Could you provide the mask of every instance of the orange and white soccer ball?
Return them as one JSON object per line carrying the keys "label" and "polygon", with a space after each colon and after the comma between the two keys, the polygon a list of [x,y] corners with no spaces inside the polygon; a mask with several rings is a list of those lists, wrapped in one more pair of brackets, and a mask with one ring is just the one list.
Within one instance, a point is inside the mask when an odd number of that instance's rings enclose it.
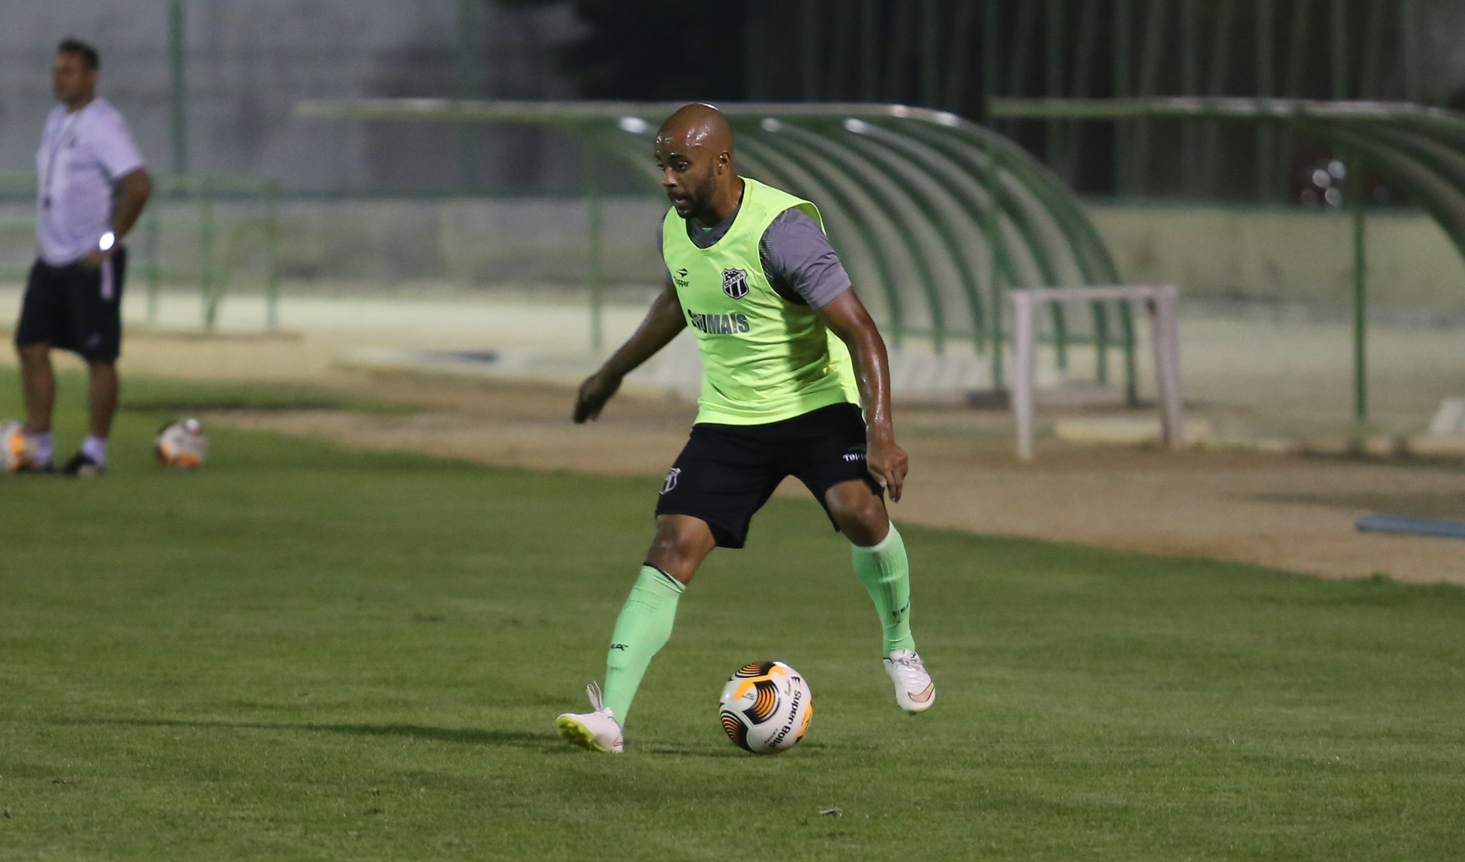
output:
{"label": "orange and white soccer ball", "polygon": [[0,454],[5,472],[15,473],[34,465],[35,455],[32,441],[24,432],[24,424],[14,421],[0,422]]}
{"label": "orange and white soccer ball", "polygon": [[201,426],[197,418],[188,418],[173,423],[161,429],[155,441],[154,449],[159,465],[166,468],[193,469],[201,465],[206,457],[209,445],[201,430]]}
{"label": "orange and white soccer ball", "polygon": [[724,687],[720,700],[720,719],[725,732],[734,743],[745,750],[760,754],[775,754],[793,747],[806,734],[812,715],[812,693],[803,676],[782,661],[763,661],[749,664],[735,672]]}

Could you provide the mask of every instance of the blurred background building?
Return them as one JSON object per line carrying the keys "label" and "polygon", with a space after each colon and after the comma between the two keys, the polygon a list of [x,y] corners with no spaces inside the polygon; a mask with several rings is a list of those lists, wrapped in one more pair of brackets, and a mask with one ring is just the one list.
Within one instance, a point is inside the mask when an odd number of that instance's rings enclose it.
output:
{"label": "blurred background building", "polygon": [[[96,42],[103,52],[103,91],[125,111],[153,164],[174,170],[276,178],[288,192],[541,193],[578,188],[562,142],[530,130],[502,127],[455,130],[376,123],[315,125],[295,122],[290,110],[298,99],[414,96],[507,99],[666,99],[895,102],[943,108],[978,120],[986,98],[1211,95],[1387,100],[1444,106],[1465,103],[1465,3],[1436,0],[741,0],[689,5],[657,0],[430,0],[411,4],[366,0],[192,2],[186,1],[7,0],[0,30],[0,171],[31,170],[38,127],[51,104],[47,71],[55,42],[68,33]],[[1016,138],[1087,195],[1138,194],[1226,200],[1302,200],[1301,187],[1321,153],[1252,129],[1180,122],[1136,124],[996,121],[998,129]]]}
{"label": "blurred background building", "polygon": [[[1189,299],[1340,310],[1349,306],[1352,260],[1347,229],[1328,220],[1351,183],[1378,213],[1370,233],[1374,310],[1465,320],[1465,267],[1438,227],[1377,177],[1346,179],[1340,154],[1275,129],[1202,120],[1013,120],[996,109],[1015,99],[1202,95],[1384,100],[1448,107],[1465,105],[1465,5],[1455,0],[736,0],[690,4],[659,0],[323,0],[306,4],[281,0],[6,0],[0,17],[0,209],[0,276],[15,280],[28,262],[35,147],[50,99],[48,71],[56,41],[68,34],[94,41],[102,51],[102,92],[125,112],[155,173],[268,181],[274,198],[219,192],[219,208],[179,193],[160,197],[153,281],[226,280],[249,267],[248,230],[215,238],[211,219],[244,223],[277,204],[279,245],[270,264],[290,288],[551,285],[578,288],[586,278],[584,152],[580,143],[550,131],[513,125],[301,120],[291,114],[298,100],[404,96],[497,99],[753,100],[897,102],[941,108],[987,123],[1033,152],[1082,195],[1128,281],[1180,281]],[[654,288],[659,266],[649,231],[661,206],[652,188],[617,164],[602,160],[597,184],[610,192],[603,270],[611,283]]]}

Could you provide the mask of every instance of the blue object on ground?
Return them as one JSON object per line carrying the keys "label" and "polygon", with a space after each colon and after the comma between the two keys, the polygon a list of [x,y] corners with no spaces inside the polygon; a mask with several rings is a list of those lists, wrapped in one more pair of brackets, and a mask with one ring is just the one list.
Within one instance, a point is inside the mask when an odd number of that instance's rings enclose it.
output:
{"label": "blue object on ground", "polygon": [[1465,523],[1432,519],[1399,516],[1379,515],[1374,514],[1360,518],[1356,524],[1357,530],[1364,531],[1443,537],[1465,539]]}
{"label": "blue object on ground", "polygon": [[447,356],[458,360],[488,364],[497,362],[499,358],[496,351],[446,351],[441,353]]}

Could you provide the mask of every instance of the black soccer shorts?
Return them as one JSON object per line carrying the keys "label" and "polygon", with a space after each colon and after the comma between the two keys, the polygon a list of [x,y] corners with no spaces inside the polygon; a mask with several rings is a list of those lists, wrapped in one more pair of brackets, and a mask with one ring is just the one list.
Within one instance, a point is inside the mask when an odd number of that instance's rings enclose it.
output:
{"label": "black soccer shorts", "polygon": [[693,516],[708,523],[718,547],[743,548],[752,517],[766,502],[783,479],[791,474],[803,482],[829,514],[824,495],[830,487],[851,480],[863,480],[877,494],[884,493],[866,467],[866,428],[859,406],[847,403],[823,407],[791,419],[768,424],[745,426],[708,423],[694,424],[689,440],[665,478],[655,514],[676,514]]}
{"label": "black soccer shorts", "polygon": [[111,363],[119,357],[121,337],[121,302],[127,257],[126,248],[120,247],[98,267],[92,270],[77,263],[55,267],[38,258],[30,271],[14,339],[16,346],[43,344],[75,352],[88,362]]}

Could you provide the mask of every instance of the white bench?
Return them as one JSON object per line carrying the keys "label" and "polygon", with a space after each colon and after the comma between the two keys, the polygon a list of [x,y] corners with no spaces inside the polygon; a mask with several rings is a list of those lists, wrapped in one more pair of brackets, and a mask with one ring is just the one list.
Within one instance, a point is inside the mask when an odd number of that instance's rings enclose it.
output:
{"label": "white bench", "polygon": [[1177,311],[1179,290],[1173,285],[1157,286],[1110,286],[1016,289],[1009,292],[1013,310],[1013,383],[1011,403],[1017,426],[1017,454],[1021,460],[1030,460],[1033,456],[1034,396],[1033,387],[1036,358],[1036,310],[1039,304],[1056,301],[1107,301],[1144,302],[1151,322],[1151,334],[1164,441],[1171,449],[1184,446],[1184,424]]}

